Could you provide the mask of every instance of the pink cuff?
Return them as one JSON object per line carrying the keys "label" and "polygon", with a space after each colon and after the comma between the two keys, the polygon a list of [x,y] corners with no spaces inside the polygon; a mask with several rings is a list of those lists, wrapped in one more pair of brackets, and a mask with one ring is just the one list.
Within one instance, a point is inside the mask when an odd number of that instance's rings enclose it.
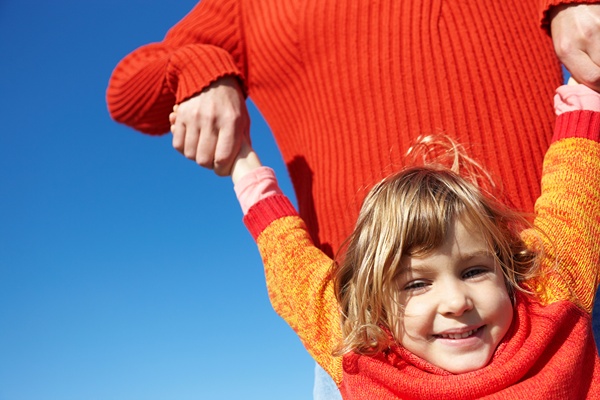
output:
{"label": "pink cuff", "polygon": [[559,87],[556,91],[554,99],[554,106],[556,115],[560,115],[566,112],[581,110],[596,111],[600,111],[600,93],[593,90],[582,84],[577,85],[564,85]]}
{"label": "pink cuff", "polygon": [[246,215],[251,207],[259,201],[271,196],[282,193],[278,185],[274,172],[271,168],[262,166],[246,174],[235,184],[234,189],[241,207],[244,215]]}

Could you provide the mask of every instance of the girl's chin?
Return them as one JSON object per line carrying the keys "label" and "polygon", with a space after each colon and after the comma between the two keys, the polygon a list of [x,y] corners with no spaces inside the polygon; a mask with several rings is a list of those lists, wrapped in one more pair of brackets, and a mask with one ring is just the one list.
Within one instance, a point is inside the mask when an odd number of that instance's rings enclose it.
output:
{"label": "girl's chin", "polygon": [[432,363],[435,365],[453,374],[462,374],[472,372],[480,369],[488,365],[492,355],[479,354],[470,356],[466,355],[453,357],[449,357],[444,360],[436,360],[442,362]]}
{"label": "girl's chin", "polygon": [[458,366],[454,365],[448,368],[441,367],[444,369],[449,372],[453,374],[463,374],[475,371],[480,369],[486,366],[488,364],[486,363],[480,363],[472,365]]}

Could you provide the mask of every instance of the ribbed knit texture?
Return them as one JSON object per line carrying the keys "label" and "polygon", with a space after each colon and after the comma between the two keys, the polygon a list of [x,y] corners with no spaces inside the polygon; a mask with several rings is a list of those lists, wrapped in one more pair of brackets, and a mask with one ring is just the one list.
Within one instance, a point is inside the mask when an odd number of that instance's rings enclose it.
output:
{"label": "ribbed knit texture", "polygon": [[600,141],[600,115],[598,112],[588,111],[582,111],[578,112],[572,112],[566,113],[557,118],[556,125],[556,131],[553,137],[553,141],[557,141],[564,138],[573,137],[578,137],[587,138],[596,141]]}
{"label": "ribbed knit texture", "polygon": [[524,285],[534,290],[536,296],[517,295],[516,312],[511,327],[496,350],[490,364],[483,368],[469,373],[453,375],[412,354],[399,346],[392,346],[386,351],[371,357],[350,353],[342,358],[331,356],[341,339],[339,312],[331,280],[331,260],[314,246],[302,220],[291,212],[289,202],[280,196],[273,196],[261,201],[250,209],[245,221],[255,237],[263,258],[269,295],[274,308],[296,332],[309,352],[334,379],[346,399],[504,399],[575,400],[600,398],[600,361],[591,330],[591,313],[594,295],[600,280],[600,130],[597,123],[600,112],[574,111],[562,114],[558,119],[552,145],[545,156],[541,196],[536,203],[535,225],[545,231],[545,236],[526,230],[523,234],[525,241],[538,247],[540,237],[544,241],[543,274]]}
{"label": "ribbed knit texture", "polygon": [[251,207],[248,214],[244,218],[244,222],[248,228],[253,238],[257,239],[260,233],[276,218],[282,218],[286,216],[297,216],[297,212],[285,195],[277,194],[267,198]]}
{"label": "ribbed knit texture", "polygon": [[422,1],[372,0],[204,0],[169,33],[163,42],[144,46],[125,58],[115,69],[106,95],[112,117],[147,133],[158,134],[169,131],[168,115],[174,103],[186,100],[223,75],[237,75],[273,131],[296,190],[300,212],[317,244],[331,255],[351,230],[364,195],[375,182],[401,167],[407,147],[421,134],[446,133],[465,145],[474,159],[481,160],[503,186],[515,208],[531,211],[539,192],[542,159],[549,142],[553,119],[551,97],[562,80],[561,71],[549,38],[539,25],[546,2],[515,0]]}

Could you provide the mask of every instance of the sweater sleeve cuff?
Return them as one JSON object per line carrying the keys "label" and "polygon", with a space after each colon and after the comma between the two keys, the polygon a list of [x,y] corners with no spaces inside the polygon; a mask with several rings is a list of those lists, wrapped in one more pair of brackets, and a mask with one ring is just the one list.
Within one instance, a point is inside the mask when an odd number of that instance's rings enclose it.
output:
{"label": "sweater sleeve cuff", "polygon": [[236,76],[240,82],[244,96],[248,96],[244,78],[235,63],[232,56],[225,49],[210,45],[204,45],[192,44],[179,49],[171,56],[167,73],[169,85],[171,90],[175,95],[177,105],[199,93],[210,84],[223,77],[228,76]]}
{"label": "sweater sleeve cuff", "polygon": [[571,138],[584,138],[599,142],[600,142],[600,112],[583,110],[578,111],[572,111],[564,113],[558,116],[556,121],[554,134],[552,138],[552,143],[562,139]]}
{"label": "sweater sleeve cuff", "polygon": [[595,3],[599,1],[597,0],[543,0],[538,0],[540,5],[540,24],[542,28],[550,35],[551,9],[554,7],[564,5],[573,5],[585,3]]}
{"label": "sweater sleeve cuff", "polygon": [[582,84],[577,84],[575,85],[563,85],[558,88],[554,97],[554,105],[556,116],[566,112],[579,110],[600,111],[600,93],[597,92]]}
{"label": "sweater sleeve cuff", "polygon": [[274,221],[281,218],[289,216],[298,216],[297,212],[294,207],[286,196],[278,194],[266,198],[260,201],[250,208],[249,212],[244,217],[244,223],[254,239],[256,240],[262,231]]}
{"label": "sweater sleeve cuff", "polygon": [[258,202],[263,199],[273,195],[282,193],[277,182],[274,171],[270,168],[264,166],[253,170],[245,175],[235,184],[234,189],[241,207],[244,215],[246,215],[251,207]]}

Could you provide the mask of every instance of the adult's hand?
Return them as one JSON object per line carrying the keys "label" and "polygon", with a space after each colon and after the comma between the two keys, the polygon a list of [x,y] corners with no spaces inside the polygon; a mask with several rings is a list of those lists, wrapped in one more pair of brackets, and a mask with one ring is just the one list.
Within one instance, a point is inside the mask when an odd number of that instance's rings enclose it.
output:
{"label": "adult's hand", "polygon": [[550,27],[555,50],[558,57],[576,80],[595,90],[600,92],[600,4],[568,4],[554,7],[551,11],[551,18]]}
{"label": "adult's hand", "polygon": [[244,139],[249,141],[249,131],[250,121],[244,98],[236,77],[223,77],[206,88],[199,94],[174,107],[174,112],[170,115],[171,129],[173,136],[173,147],[189,159],[206,168],[213,169],[218,176],[228,176]]}

